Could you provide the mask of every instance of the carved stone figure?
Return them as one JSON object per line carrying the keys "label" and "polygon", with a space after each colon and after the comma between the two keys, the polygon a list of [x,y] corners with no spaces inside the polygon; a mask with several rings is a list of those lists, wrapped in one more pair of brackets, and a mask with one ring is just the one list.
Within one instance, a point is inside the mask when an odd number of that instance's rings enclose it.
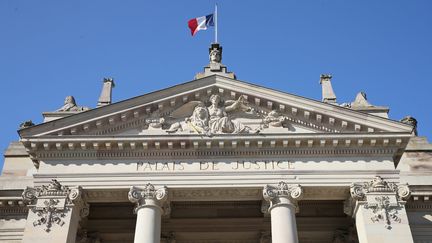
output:
{"label": "carved stone figure", "polygon": [[250,129],[249,127],[245,126],[239,122],[231,120],[227,113],[228,112],[237,111],[235,110],[249,111],[251,108],[247,104],[247,103],[241,95],[238,100],[226,106],[220,104],[222,101],[220,95],[212,95],[209,100],[210,100],[211,104],[208,108],[210,118],[209,119],[209,125],[212,133],[249,133]]}
{"label": "carved stone figure", "polygon": [[171,113],[171,117],[178,118],[192,114],[183,121],[185,122],[179,122],[173,123],[167,131],[168,133],[172,133],[180,131],[189,131],[195,133],[209,135],[219,133],[248,133],[253,130],[249,127],[244,125],[240,122],[232,119],[231,113],[239,112],[246,115],[258,117],[252,107],[250,107],[242,95],[236,100],[229,100],[224,103],[219,95],[212,95],[209,99],[210,105],[207,107],[202,101],[191,101]]}
{"label": "carved stone figure", "polygon": [[219,49],[213,49],[209,52],[211,53],[209,55],[210,63],[220,63],[221,61],[221,53]]}
{"label": "carved stone figure", "polygon": [[413,126],[413,131],[414,135],[418,136],[417,135],[417,121],[414,117],[410,116],[407,116],[400,120],[402,123],[407,124]]}
{"label": "carved stone figure", "polygon": [[20,124],[20,129],[22,129],[30,127],[36,125],[30,120],[26,121],[24,121],[24,122]]}
{"label": "carved stone figure", "polygon": [[189,130],[191,132],[195,132],[201,134],[211,135],[210,133],[210,129],[208,125],[209,115],[207,108],[201,104],[198,104],[194,109],[192,114],[191,116],[186,118],[184,122],[184,123],[177,122],[172,125],[171,126],[167,131],[169,133],[173,133],[173,132]]}
{"label": "carved stone figure", "polygon": [[73,96],[67,96],[65,99],[64,104],[62,107],[55,111],[58,111],[56,112],[71,111],[85,111],[90,109],[87,107],[77,106],[75,99]]}
{"label": "carved stone figure", "polygon": [[264,119],[264,124],[268,127],[269,125],[275,127],[279,127],[283,126],[286,121],[286,117],[283,116],[276,111],[274,110],[267,114],[267,115]]}
{"label": "carved stone figure", "polygon": [[145,129],[152,128],[156,129],[158,128],[162,128],[165,122],[165,120],[164,118],[160,116],[159,112],[153,112],[150,116],[149,118],[145,119]]}

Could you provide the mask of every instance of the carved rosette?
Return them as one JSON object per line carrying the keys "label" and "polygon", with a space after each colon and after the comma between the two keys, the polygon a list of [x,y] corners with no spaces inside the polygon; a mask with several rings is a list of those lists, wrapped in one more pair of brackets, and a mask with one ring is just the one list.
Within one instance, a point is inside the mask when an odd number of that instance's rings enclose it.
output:
{"label": "carved rosette", "polygon": [[168,195],[168,191],[166,186],[156,189],[150,182],[143,188],[139,188],[132,186],[128,194],[128,197],[131,202],[136,204],[134,212],[136,213],[139,209],[143,207],[147,207],[151,206],[159,208],[165,215],[170,213],[169,203],[167,203]]}
{"label": "carved rosette", "polygon": [[400,223],[401,219],[398,214],[398,212],[403,206],[405,202],[410,196],[411,193],[408,184],[402,184],[398,185],[394,183],[385,181],[377,175],[372,181],[364,183],[353,183],[350,188],[351,198],[345,202],[345,213],[352,214],[358,209],[359,205],[371,210],[371,215],[370,220],[375,223],[384,223],[386,229],[391,229],[391,223]]}
{"label": "carved rosette", "polygon": [[24,191],[22,195],[23,200],[33,212],[37,215],[38,219],[33,222],[33,226],[43,225],[46,232],[50,232],[54,224],[61,226],[65,225],[64,219],[72,208],[79,210],[81,218],[88,216],[89,210],[89,206],[85,201],[83,197],[83,192],[80,186],[71,188],[61,185],[57,180],[53,179],[49,185],[43,185],[39,187],[31,188],[33,187],[27,187]]}
{"label": "carved rosette", "polygon": [[297,201],[300,200],[303,195],[303,191],[301,186],[297,184],[288,184],[282,181],[276,186],[274,186],[266,185],[263,190],[263,195],[264,199],[270,203],[270,205],[268,209],[270,211],[273,207],[286,203],[286,200],[281,200],[281,198],[289,199],[288,200],[289,204],[294,205],[297,211],[298,207],[297,206]]}

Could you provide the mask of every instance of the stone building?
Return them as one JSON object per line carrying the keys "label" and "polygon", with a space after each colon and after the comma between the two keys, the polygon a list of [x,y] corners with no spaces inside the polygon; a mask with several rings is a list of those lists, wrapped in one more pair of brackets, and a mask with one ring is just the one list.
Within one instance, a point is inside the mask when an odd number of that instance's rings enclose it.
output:
{"label": "stone building", "polygon": [[45,120],[42,124],[23,123],[19,131],[20,140],[11,144],[5,152],[5,162],[0,182],[0,242],[41,242],[70,243],[74,242],[197,243],[216,243],[369,242],[432,242],[432,146],[425,138],[416,136],[416,120],[409,116],[399,122],[388,118],[388,108],[369,104],[364,93],[359,93],[352,103],[338,104],[332,88],[330,74],[319,77],[323,93],[321,102],[241,81],[222,64],[222,47],[213,43],[209,49],[210,63],[192,81],[115,103],[111,102],[113,79],[105,79],[97,108],[91,109],[77,105],[73,97],[67,97],[64,105],[56,111],[43,113]]}

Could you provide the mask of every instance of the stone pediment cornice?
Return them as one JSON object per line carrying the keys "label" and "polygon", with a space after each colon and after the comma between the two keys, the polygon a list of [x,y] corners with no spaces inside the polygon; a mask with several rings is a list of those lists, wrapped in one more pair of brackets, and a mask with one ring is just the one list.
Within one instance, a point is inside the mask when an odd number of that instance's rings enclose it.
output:
{"label": "stone pediment cornice", "polygon": [[357,134],[299,134],[287,136],[286,134],[260,135],[216,135],[212,137],[189,135],[155,136],[124,136],[120,137],[104,136],[67,136],[63,137],[53,136],[22,138],[21,141],[34,159],[75,158],[140,158],[144,157],[163,158],[200,156],[225,157],[252,156],[297,156],[302,157],[307,156],[312,157],[325,155],[330,156],[366,156],[380,154],[395,156],[401,154],[409,140],[410,136],[403,133]]}
{"label": "stone pediment cornice", "polygon": [[[413,128],[409,125],[342,107],[266,88],[240,81],[215,75],[189,82],[106,106],[28,128],[18,131],[21,137],[53,135],[65,136],[76,135],[100,135],[117,134],[132,128],[143,128],[154,125],[162,127],[165,120],[181,107],[192,102],[208,101],[212,95],[218,95],[224,99],[238,100],[240,97],[263,117],[268,117],[270,112],[274,111],[283,116],[285,122],[319,133],[366,133],[389,132],[403,132],[410,133]],[[163,130],[161,134],[167,134]]]}

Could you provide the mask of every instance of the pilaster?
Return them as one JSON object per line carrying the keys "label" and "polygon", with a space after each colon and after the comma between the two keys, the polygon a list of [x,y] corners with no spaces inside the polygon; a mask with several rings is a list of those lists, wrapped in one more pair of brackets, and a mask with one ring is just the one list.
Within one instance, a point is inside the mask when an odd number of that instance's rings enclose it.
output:
{"label": "pilaster", "polygon": [[78,225],[81,218],[89,216],[89,205],[87,204],[83,195],[83,191],[81,187],[70,187],[61,185],[57,180],[53,179],[51,183],[47,186],[44,185],[39,187],[27,187],[22,194],[23,200],[28,205],[29,209],[23,240],[24,243],[30,242],[32,243],[47,242],[47,239],[51,239],[51,242],[62,243],[75,243]]}
{"label": "pilaster", "polygon": [[364,183],[353,183],[350,188],[351,197],[346,203],[345,212],[352,215],[356,222],[357,232],[360,243],[381,242],[387,242],[391,243],[398,242],[413,242],[405,207],[405,200],[409,198],[410,192],[408,185],[404,184],[398,185],[394,183],[384,181],[381,177],[377,176],[372,181]]}

